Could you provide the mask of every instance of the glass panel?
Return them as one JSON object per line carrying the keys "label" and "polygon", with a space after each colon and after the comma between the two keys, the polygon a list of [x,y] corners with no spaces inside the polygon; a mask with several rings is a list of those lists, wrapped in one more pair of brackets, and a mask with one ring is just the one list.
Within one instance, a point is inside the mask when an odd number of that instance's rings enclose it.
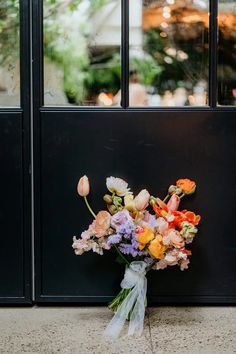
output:
{"label": "glass panel", "polygon": [[19,56],[19,0],[0,0],[0,107],[20,106],[20,79]]}
{"label": "glass panel", "polygon": [[208,99],[208,54],[209,10],[209,0],[130,0],[130,82],[129,86],[130,102],[130,106],[202,106],[207,105]]}
{"label": "glass panel", "polygon": [[236,4],[235,0],[219,0],[219,5],[218,24],[219,28],[218,47],[218,101],[219,105],[236,105]]}
{"label": "glass panel", "polygon": [[121,34],[121,0],[44,0],[44,101],[45,105],[68,105],[91,106],[120,106],[120,93],[121,61],[120,56]]}

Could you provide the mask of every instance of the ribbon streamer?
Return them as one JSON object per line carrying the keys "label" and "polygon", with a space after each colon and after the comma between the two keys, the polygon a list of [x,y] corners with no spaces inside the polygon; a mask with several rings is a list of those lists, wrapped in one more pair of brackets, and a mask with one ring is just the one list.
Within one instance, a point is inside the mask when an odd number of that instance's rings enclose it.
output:
{"label": "ribbon streamer", "polygon": [[132,289],[131,291],[123,301],[112,319],[105,330],[105,336],[115,339],[119,337],[120,333],[131,310],[132,310],[129,326],[128,332],[128,336],[134,335],[141,335],[143,330],[144,319],[145,313],[145,305],[147,288],[146,267],[146,263],[142,261],[135,261],[130,263],[129,267],[127,267],[125,273],[124,278],[121,283],[121,288],[126,289]]}

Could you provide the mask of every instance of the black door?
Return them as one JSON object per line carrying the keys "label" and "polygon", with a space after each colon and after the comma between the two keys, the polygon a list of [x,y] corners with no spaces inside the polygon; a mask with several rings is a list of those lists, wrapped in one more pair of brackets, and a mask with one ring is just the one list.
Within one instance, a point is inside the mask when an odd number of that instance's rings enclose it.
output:
{"label": "black door", "polygon": [[0,152],[1,164],[0,183],[1,187],[0,212],[1,245],[0,250],[0,303],[31,303],[31,221],[31,214],[30,151],[30,80],[30,71],[29,50],[30,46],[29,29],[29,14],[28,1],[0,1],[0,43],[1,47],[0,60]]}
{"label": "black door", "polygon": [[[193,253],[189,270],[183,273],[173,268],[151,274],[148,291],[150,301],[154,303],[233,303],[236,299],[235,265],[236,248],[233,219],[236,193],[235,178],[235,144],[236,139],[235,100],[236,95],[235,66],[235,29],[224,19],[236,16],[232,0],[224,7],[224,1],[177,1],[171,0],[161,1],[69,1],[67,5],[53,1],[33,0],[34,150],[36,293],[36,302],[107,302],[117,293],[124,269],[114,261],[115,256],[109,253],[102,257],[91,253],[76,258],[71,247],[73,235],[79,235],[92,220],[76,193],[76,186],[79,176],[86,174],[90,177],[92,188],[91,200],[96,210],[103,208],[102,196],[105,192],[105,178],[111,175],[125,178],[136,192],[145,186],[154,194],[165,195],[165,188],[180,178],[187,177],[197,181],[198,188],[195,196],[185,201],[183,207],[195,209],[202,217],[200,233],[192,247]],[[217,23],[217,6],[219,14]]]}

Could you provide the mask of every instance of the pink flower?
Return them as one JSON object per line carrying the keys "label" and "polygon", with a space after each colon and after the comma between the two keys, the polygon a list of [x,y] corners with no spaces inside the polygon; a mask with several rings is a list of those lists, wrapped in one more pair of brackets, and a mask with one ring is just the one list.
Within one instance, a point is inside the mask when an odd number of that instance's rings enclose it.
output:
{"label": "pink flower", "polygon": [[149,202],[150,195],[148,191],[145,189],[143,189],[134,199],[135,208],[140,211],[145,209],[148,206]]}
{"label": "pink flower", "polygon": [[111,221],[111,226],[115,229],[123,224],[124,224],[128,221],[131,221],[132,219],[128,211],[129,210],[124,209],[124,210],[118,212],[112,216]]}
{"label": "pink flower", "polygon": [[185,243],[183,238],[177,230],[173,229],[169,229],[164,233],[163,240],[163,244],[169,246],[167,245],[172,245],[177,248],[179,248],[184,247]]}
{"label": "pink flower", "polygon": [[174,193],[169,200],[167,204],[167,206],[168,210],[175,211],[178,209],[180,202],[180,197],[178,195]]}
{"label": "pink flower", "polygon": [[96,237],[103,237],[109,234],[109,229],[111,221],[111,215],[106,211],[101,211],[97,214],[94,225],[94,229]]}
{"label": "pink flower", "polygon": [[89,194],[90,189],[89,180],[87,176],[85,175],[82,177],[81,177],[77,185],[77,191],[80,196],[85,197]]}
{"label": "pink flower", "polygon": [[157,226],[159,233],[163,234],[168,228],[169,226],[168,222],[162,217],[159,217],[157,220]]}

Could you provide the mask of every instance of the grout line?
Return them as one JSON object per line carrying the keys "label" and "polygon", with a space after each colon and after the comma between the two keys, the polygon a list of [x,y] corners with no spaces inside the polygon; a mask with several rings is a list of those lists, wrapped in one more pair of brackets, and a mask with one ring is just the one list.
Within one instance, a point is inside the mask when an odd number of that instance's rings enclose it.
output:
{"label": "grout line", "polygon": [[148,328],[149,330],[150,340],[151,350],[152,354],[156,354],[154,352],[153,343],[151,330],[150,317],[150,313],[148,307],[146,311],[147,311]]}

